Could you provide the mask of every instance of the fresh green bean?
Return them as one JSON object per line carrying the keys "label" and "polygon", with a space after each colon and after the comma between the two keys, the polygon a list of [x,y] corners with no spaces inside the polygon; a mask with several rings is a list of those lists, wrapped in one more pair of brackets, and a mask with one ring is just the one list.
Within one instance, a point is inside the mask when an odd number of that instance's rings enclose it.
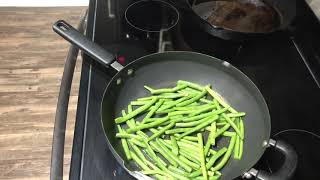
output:
{"label": "fresh green bean", "polygon": [[172,153],[176,155],[180,154],[179,153],[179,150],[178,145],[176,139],[172,136],[170,137],[171,141],[171,144],[173,148],[172,149]]}
{"label": "fresh green bean", "polygon": [[222,134],[228,129],[230,128],[230,124],[228,124],[224,125],[220,130],[219,128],[213,137],[216,138]]}
{"label": "fresh green bean", "polygon": [[149,101],[131,101],[130,104],[132,106],[139,106],[144,105],[148,103],[150,103],[151,100],[147,100]]}
{"label": "fresh green bean", "polygon": [[205,180],[208,180],[207,169],[206,170],[205,158],[203,146],[203,139],[201,133],[198,133],[197,135],[198,141],[198,145],[200,158],[200,162],[201,166],[202,174]]}
{"label": "fresh green bean", "polygon": [[200,91],[202,92],[198,94],[190,99],[189,99],[178,104],[176,106],[180,107],[188,105],[198,100],[204,96],[206,96],[204,95],[208,92],[206,90],[202,90],[204,91]]}
{"label": "fresh green bean", "polygon": [[171,158],[162,148],[158,143],[157,141],[150,141],[149,143],[151,146],[153,148],[158,152],[171,164],[176,167],[178,166],[178,163],[172,159]]}
{"label": "fresh green bean", "polygon": [[205,87],[205,88],[210,95],[220,103],[218,104],[220,104],[224,107],[228,109],[229,109],[229,111],[233,113],[237,113],[238,112],[227,103],[223,99],[220,95],[208,87]]}
{"label": "fresh green bean", "polygon": [[115,119],[115,121],[117,124],[122,123],[134,117],[147,109],[153,105],[158,99],[159,98],[153,98],[150,102],[138,108],[131,113],[126,115],[127,116],[121,117],[119,117]]}
{"label": "fresh green bean", "polygon": [[153,169],[158,169],[156,166],[146,159],[146,158],[140,149],[133,143],[132,144],[132,140],[129,140],[129,142],[131,146],[137,155],[139,159],[140,159],[146,164]]}
{"label": "fresh green bean", "polygon": [[[131,160],[132,159],[129,148],[128,144],[126,139],[121,139],[121,143],[124,150],[124,152],[128,160]],[[120,132],[124,131],[122,130],[120,125],[117,125],[118,131]]]}
{"label": "fresh green bean", "polygon": [[160,100],[158,101],[160,102],[157,102],[154,108],[149,111],[142,121],[143,124],[146,120],[147,119],[151,118],[154,114],[160,107],[164,102],[164,100],[162,99]]}
{"label": "fresh green bean", "polygon": [[[197,143],[184,139],[180,139],[179,143],[182,144],[180,145],[187,144],[192,145],[197,147],[199,145]],[[196,142],[198,142],[197,140]]]}
{"label": "fresh green bean", "polygon": [[162,159],[158,157],[153,150],[149,144],[147,144],[146,151],[150,158],[162,169],[164,169],[162,168],[167,166],[167,165],[164,161],[160,160]]}
{"label": "fresh green bean", "polygon": [[215,129],[214,131],[215,126],[215,122],[214,121],[211,125],[211,130],[208,136],[207,142],[206,142],[204,150],[204,156],[207,156],[208,153],[210,148],[213,143],[212,142],[212,138],[215,133]]}
{"label": "fresh green bean", "polygon": [[207,121],[200,124],[190,130],[183,133],[178,139],[181,139],[183,137],[193,133],[197,131],[202,129],[203,128],[207,126],[217,119],[218,117],[216,116],[214,117],[213,117]]}
{"label": "fresh green bean", "polygon": [[141,141],[139,141],[135,139],[129,139],[129,143],[130,142],[143,148],[146,148],[146,143]]}
{"label": "fresh green bean", "polygon": [[[224,154],[226,153],[227,149],[228,148],[223,147],[223,148],[219,150],[216,154],[211,157],[208,163],[206,163],[206,168],[207,170],[211,168],[216,161]],[[197,177],[197,176],[201,175],[201,169],[198,170],[193,172],[188,176],[191,178]]]}
{"label": "fresh green bean", "polygon": [[205,118],[209,116],[218,115],[226,111],[226,109],[223,109],[219,110],[210,112],[195,116],[191,117],[190,117],[183,119],[183,122],[188,122],[197,120]]}
{"label": "fresh green bean", "polygon": [[175,178],[179,180],[188,180],[190,179],[177,173],[175,173],[169,170],[166,170],[166,172]]}
{"label": "fresh green bean", "polygon": [[208,171],[208,176],[214,176],[214,172],[210,171]]}
{"label": "fresh green bean", "polygon": [[168,168],[169,170],[175,173],[179,174],[183,176],[188,176],[188,173],[180,169],[170,165]]}
{"label": "fresh green bean", "polygon": [[171,112],[175,112],[174,111],[173,109],[165,109],[167,110],[163,110],[159,111],[160,110],[156,111],[156,114],[166,114]]}
{"label": "fresh green bean", "polygon": [[174,99],[184,97],[186,97],[190,94],[184,93],[170,93],[166,94],[163,94],[158,96],[159,98],[164,99]]}
{"label": "fresh green bean", "polygon": [[[196,163],[200,163],[200,160],[198,156],[198,152],[196,151],[193,152],[193,149],[180,148],[180,149],[179,153],[183,156],[191,161]],[[171,149],[172,149],[172,148],[171,144],[167,142],[165,140],[161,142],[167,147]]]}
{"label": "fresh green bean", "polygon": [[187,97],[183,97],[177,100],[172,102],[173,103],[167,104],[167,105],[162,107],[157,110],[159,111],[163,111],[173,107],[180,103],[185,101],[190,98],[192,97],[190,96],[185,96]]}
{"label": "fresh green bean", "polygon": [[216,125],[219,126],[223,126],[227,124],[227,122],[217,122]]}
{"label": "fresh green bean", "polygon": [[205,88],[197,84],[187,81],[182,80],[178,80],[177,84],[180,85],[186,85],[191,88],[202,91],[202,90]]}
{"label": "fresh green bean", "polygon": [[240,118],[239,123],[239,127],[241,136],[244,137],[245,133],[244,135],[244,124],[242,118]]}
{"label": "fresh green bean", "polygon": [[239,154],[240,142],[241,140],[239,136],[236,136],[235,146],[234,149],[233,158],[239,160],[240,158],[239,159]]}
{"label": "fresh green bean", "polygon": [[236,125],[227,115],[223,114],[222,115],[227,121],[235,131],[242,140],[244,139],[242,138],[244,138],[239,129]]}
{"label": "fresh green bean", "polygon": [[228,149],[225,154],[224,156],[221,160],[213,169],[213,171],[215,171],[219,170],[226,164],[230,157],[233,150],[235,143],[236,137],[234,134],[233,138],[232,136],[229,144]]}
{"label": "fresh green bean", "polygon": [[231,113],[227,115],[229,118],[242,117],[246,115],[246,113],[244,112],[241,112],[237,113]]}
{"label": "fresh green bean", "polygon": [[213,101],[203,98],[201,98],[200,101],[204,103],[211,104],[213,104]]}
{"label": "fresh green bean", "polygon": [[189,117],[192,117],[200,114],[204,112],[206,112],[214,108],[216,105],[207,105],[206,107],[198,109],[193,112],[189,114]]}
{"label": "fresh green bean", "polygon": [[[243,154],[243,146],[244,140],[241,140],[239,146],[239,152],[238,157],[239,155],[239,159],[241,159]],[[244,126],[243,121],[240,117],[240,131],[243,136],[244,136]]]}
{"label": "fresh green bean", "polygon": [[146,175],[152,175],[156,174],[163,175],[171,179],[173,179],[175,178],[171,175],[163,171],[159,170],[145,170],[141,172]]}
{"label": "fresh green bean", "polygon": [[153,136],[149,137],[148,141],[150,141],[162,135],[162,133],[163,135],[165,131],[172,128],[175,124],[175,122],[171,122],[171,123],[160,130],[152,135]]}
{"label": "fresh green bean", "polygon": [[192,168],[183,162],[179,160],[178,156],[174,155],[161,141],[160,139],[156,139],[157,142],[158,140],[158,143],[165,152],[166,153],[167,153],[170,158],[175,161],[183,168],[188,172],[191,172],[192,170]]}
{"label": "fresh green bean", "polygon": [[215,135],[217,127],[216,126],[216,122],[213,122],[213,126],[211,127],[212,129],[211,128],[212,136],[210,137],[211,139],[210,140],[212,145],[215,145],[216,141],[215,142],[215,138],[216,140]]}
{"label": "fresh green bean", "polygon": [[152,170],[139,158],[138,157],[135,153],[131,151],[130,153],[132,154],[130,154],[133,160],[144,170]]}
{"label": "fresh green bean", "polygon": [[183,162],[188,165],[194,169],[199,169],[200,168],[199,164],[195,163],[196,162],[191,161],[185,157],[181,155],[179,156],[179,160]]}
{"label": "fresh green bean", "polygon": [[[192,141],[196,141],[197,143],[197,137],[191,136],[186,136],[182,138],[181,141],[184,140]],[[177,135],[179,136],[178,133]]]}
{"label": "fresh green bean", "polygon": [[217,152],[214,150],[213,149],[209,149],[210,156],[211,155],[215,155]]}
{"label": "fresh green bean", "polygon": [[225,136],[231,137],[236,136],[236,133],[234,132],[226,131],[222,134]]}
{"label": "fresh green bean", "polygon": [[146,101],[150,100],[156,96],[148,96],[150,97],[146,97],[138,98],[137,101]]}
{"label": "fresh green bean", "polygon": [[127,129],[128,134],[129,133],[132,133],[140,130],[149,128],[157,126],[161,124],[166,121],[168,121],[169,117],[167,116],[163,118],[162,118],[150,123],[146,124],[141,124],[136,126],[132,128]]}
{"label": "fresh green bean", "polygon": [[[181,123],[177,123],[176,126],[177,127],[191,127],[196,126],[202,123],[207,121],[212,118],[214,118],[218,119],[220,117],[216,115],[211,115],[207,117],[199,120],[198,121],[194,121]],[[215,116],[217,117],[214,117]]]}
{"label": "fresh green bean", "polygon": [[176,129],[172,129],[165,131],[165,134],[173,134],[189,131],[193,129],[194,128],[174,128]]}
{"label": "fresh green bean", "polygon": [[136,139],[140,141],[143,141],[143,138],[137,135],[125,133],[126,132],[122,132],[120,133],[116,133],[116,137],[121,138],[131,138]]}

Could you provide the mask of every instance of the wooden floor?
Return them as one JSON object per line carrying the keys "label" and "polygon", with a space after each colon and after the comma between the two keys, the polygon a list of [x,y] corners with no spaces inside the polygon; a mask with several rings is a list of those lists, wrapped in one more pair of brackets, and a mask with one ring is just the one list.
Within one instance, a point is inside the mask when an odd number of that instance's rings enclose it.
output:
{"label": "wooden floor", "polygon": [[[81,14],[85,11],[86,7],[46,8],[6,8],[2,7],[0,10],[0,179],[19,179],[28,180],[49,178],[50,161],[52,137],[55,112],[61,77],[63,70],[64,62],[69,45],[51,30],[51,26],[57,19],[64,19],[68,21],[73,25],[77,25]],[[64,167],[65,177],[68,177],[74,125],[81,64],[81,60],[78,60],[70,101],[65,152],[65,163]]]}

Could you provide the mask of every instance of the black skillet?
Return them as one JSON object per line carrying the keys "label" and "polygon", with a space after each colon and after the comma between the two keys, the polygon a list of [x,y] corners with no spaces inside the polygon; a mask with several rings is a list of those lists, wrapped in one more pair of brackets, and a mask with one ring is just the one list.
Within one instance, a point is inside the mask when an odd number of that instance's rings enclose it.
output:
{"label": "black skillet", "polygon": [[[120,111],[131,101],[140,97],[146,96],[147,92],[142,87],[146,84],[155,88],[174,86],[177,80],[181,79],[195,82],[201,84],[212,84],[214,89],[220,94],[233,106],[237,109],[247,113],[244,123],[245,127],[245,134],[244,153],[241,160],[235,160],[231,159],[221,171],[223,175],[221,179],[232,179],[240,176],[249,177],[255,176],[258,179],[289,179],[294,173],[297,163],[297,155],[291,146],[282,141],[277,141],[270,139],[270,132],[271,126],[268,108],[262,95],[256,86],[247,76],[227,62],[218,59],[210,56],[193,52],[169,52],[152,54],[142,57],[123,67],[116,61],[113,55],[89,40],[70,25],[61,20],[56,22],[53,26],[54,31],[67,40],[81,49],[98,62],[107,67],[111,67],[118,71],[109,83],[105,90],[104,96],[101,102],[101,119],[107,142],[111,151],[116,159],[127,172],[138,179],[144,179],[147,177],[138,172],[139,168],[131,162],[127,161],[119,141],[115,136],[117,130],[114,122],[114,118],[120,115]],[[256,170],[252,168],[260,158],[268,146],[283,154],[284,160],[282,165],[278,171],[271,174],[262,170]]]}
{"label": "black skillet", "polygon": [[[263,36],[275,32],[285,30],[292,22],[295,17],[296,13],[296,0],[170,0],[182,13],[183,23],[190,27],[198,27],[205,32],[213,36],[226,40],[240,41],[248,39]],[[261,32],[249,31],[244,32],[237,29],[228,28],[223,26],[211,23],[208,22],[207,18],[218,9],[212,8],[216,6],[217,2],[226,2],[239,1],[245,3],[256,5],[264,4],[269,7],[270,6],[274,10],[275,10],[279,17],[279,23],[270,30]],[[231,18],[236,18],[240,21],[248,16],[249,12],[247,12],[243,9],[236,8],[225,13],[227,15],[222,19]],[[264,15],[268,17],[268,14]],[[263,26],[260,23],[259,26]]]}

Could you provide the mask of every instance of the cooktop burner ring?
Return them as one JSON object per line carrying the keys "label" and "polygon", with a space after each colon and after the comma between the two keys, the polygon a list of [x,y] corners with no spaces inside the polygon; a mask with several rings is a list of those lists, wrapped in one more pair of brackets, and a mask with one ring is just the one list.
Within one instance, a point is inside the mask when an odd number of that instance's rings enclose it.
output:
{"label": "cooktop burner ring", "polygon": [[134,28],[141,31],[146,32],[159,32],[162,30],[167,31],[176,26],[180,18],[180,14],[178,10],[171,4],[161,0],[141,0],[136,2],[129,5],[125,11],[125,19],[128,24]]}

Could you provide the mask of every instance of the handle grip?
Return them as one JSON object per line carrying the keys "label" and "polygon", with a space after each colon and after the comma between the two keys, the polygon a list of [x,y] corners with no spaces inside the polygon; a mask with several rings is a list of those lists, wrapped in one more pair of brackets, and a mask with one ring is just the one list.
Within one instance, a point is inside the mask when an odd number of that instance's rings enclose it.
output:
{"label": "handle grip", "polygon": [[290,145],[283,141],[279,140],[275,142],[275,144],[271,146],[277,151],[284,155],[284,162],[280,169],[275,172],[276,173],[271,173],[261,170],[259,170],[256,176],[256,179],[261,180],[287,180],[291,178],[293,176],[297,166],[298,160],[297,154],[291,145]]}
{"label": "handle grip", "polygon": [[85,36],[78,31],[76,29],[66,22],[62,20],[60,20],[53,24],[53,30],[62,37],[68,41],[72,44],[76,46],[87,54],[95,60],[102,64],[106,66],[110,66],[115,60],[115,56],[104,49],[98,45],[91,41]]}

